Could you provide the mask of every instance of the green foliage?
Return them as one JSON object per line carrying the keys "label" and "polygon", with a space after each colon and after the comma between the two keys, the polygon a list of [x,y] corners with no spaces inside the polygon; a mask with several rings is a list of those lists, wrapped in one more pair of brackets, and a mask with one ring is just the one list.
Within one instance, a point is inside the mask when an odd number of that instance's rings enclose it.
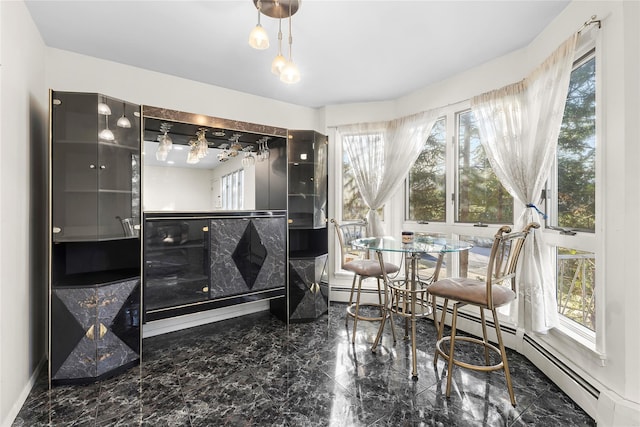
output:
{"label": "green foliage", "polygon": [[440,119],[435,124],[421,154],[416,161],[409,174],[409,205],[408,220],[427,221],[444,222],[446,217],[445,167],[446,135],[446,124],[445,119]]}
{"label": "green foliage", "polygon": [[595,124],[595,59],[591,58],[572,72],[563,121],[558,142],[558,226],[594,231],[595,227]]}

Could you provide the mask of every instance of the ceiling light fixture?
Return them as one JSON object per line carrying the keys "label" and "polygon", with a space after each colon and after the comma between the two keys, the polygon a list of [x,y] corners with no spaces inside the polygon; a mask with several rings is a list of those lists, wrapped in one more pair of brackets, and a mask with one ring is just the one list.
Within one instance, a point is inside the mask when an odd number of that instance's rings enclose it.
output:
{"label": "ceiling light fixture", "polygon": [[[292,56],[292,45],[293,37],[292,39],[291,20],[291,14],[289,17],[289,56],[288,60],[282,69],[280,75],[280,80],[285,83],[290,84],[294,84],[299,82],[301,77],[300,72],[297,66],[293,61]],[[291,3],[289,6],[291,7]]]}
{"label": "ceiling light fixture", "polygon": [[262,10],[262,0],[257,0],[256,5],[258,12],[258,22],[251,32],[249,36],[249,45],[255,49],[262,50],[269,48],[269,39],[267,34],[260,22],[260,18]]}
{"label": "ceiling light fixture", "polygon": [[[292,60],[292,17],[299,9],[301,0],[253,0],[255,6],[258,10],[258,24],[251,33],[249,45],[258,49],[265,49],[269,47],[266,33],[260,24],[260,13],[279,20],[278,43],[278,53],[272,62],[271,67],[271,72],[279,76],[281,81],[289,84],[293,84],[300,81],[300,72],[298,68]],[[289,52],[288,61],[282,54],[282,39],[281,20],[284,18],[289,18]],[[258,38],[254,42],[254,32],[261,34]],[[266,39],[266,46],[264,41]],[[263,47],[256,47],[258,45]]]}
{"label": "ceiling light fixture", "polygon": [[279,19],[278,43],[278,53],[272,62],[271,69],[272,73],[277,74],[275,75],[280,76],[282,70],[286,64],[286,58],[282,54],[282,42],[281,19]]}

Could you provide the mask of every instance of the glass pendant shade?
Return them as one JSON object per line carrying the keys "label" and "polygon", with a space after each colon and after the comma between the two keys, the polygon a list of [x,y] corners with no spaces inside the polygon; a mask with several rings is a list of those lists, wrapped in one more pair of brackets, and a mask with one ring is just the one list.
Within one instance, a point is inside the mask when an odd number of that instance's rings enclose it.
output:
{"label": "glass pendant shade", "polygon": [[99,139],[106,141],[110,141],[110,142],[115,140],[115,137],[113,133],[110,129],[106,128],[99,132]]}
{"label": "glass pendant shade", "polygon": [[292,60],[289,60],[283,68],[280,74],[280,80],[285,83],[290,84],[294,84],[299,82],[301,78],[300,72],[298,68]]}
{"label": "glass pendant shade", "polygon": [[269,48],[269,39],[267,34],[263,27],[258,23],[253,29],[250,34],[249,39],[249,45],[255,49],[262,50]]}
{"label": "glass pendant shade", "polygon": [[98,113],[104,115],[111,115],[111,113],[112,113],[110,108],[106,103],[100,102],[98,104]]}
{"label": "glass pendant shade", "polygon": [[114,142],[115,141],[115,137],[113,133],[109,128],[108,121],[108,116],[104,119],[106,119],[106,125],[105,129],[101,130],[98,135],[98,139],[110,142]]}
{"label": "glass pendant shade", "polygon": [[286,59],[281,53],[276,56],[272,62],[271,69],[272,73],[279,76],[281,74],[282,70],[286,64]]}
{"label": "glass pendant shade", "polygon": [[130,120],[126,117],[125,113],[126,107],[125,103],[123,103],[123,109],[122,116],[118,119],[116,124],[118,127],[125,128],[131,128],[131,124]]}
{"label": "glass pendant shade", "polygon": [[124,115],[120,117],[117,122],[117,126],[123,128],[131,128],[131,123],[129,119],[123,114]]}

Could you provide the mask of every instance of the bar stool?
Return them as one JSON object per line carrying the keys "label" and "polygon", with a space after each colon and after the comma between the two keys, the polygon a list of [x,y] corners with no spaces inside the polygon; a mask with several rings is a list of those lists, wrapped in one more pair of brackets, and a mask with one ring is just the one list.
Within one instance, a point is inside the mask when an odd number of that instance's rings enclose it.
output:
{"label": "bar stool", "polygon": [[[345,322],[346,326],[350,317],[354,320],[353,326],[352,343],[355,343],[357,324],[358,320],[371,321],[382,321],[387,314],[383,300],[383,293],[387,290],[382,288],[380,282],[383,275],[381,263],[377,260],[369,259],[368,254],[364,251],[352,248],[351,242],[356,239],[366,237],[366,221],[354,221],[341,224],[335,219],[331,219],[336,231],[341,250],[341,265],[342,269],[353,272],[354,276],[351,287]],[[362,281],[368,278],[375,278],[377,282],[378,303],[361,303]],[[359,312],[362,306],[374,307],[380,310],[380,316],[368,316]],[[384,262],[384,267],[386,274],[392,274],[399,271],[399,267],[391,263]],[[391,322],[392,335],[395,343],[396,337],[393,322]]]}
{"label": "bar stool", "polygon": [[[447,375],[446,396],[450,398],[453,365],[476,371],[485,372],[500,370],[504,371],[511,404],[516,405],[507,358],[496,309],[516,299],[516,269],[525,240],[532,229],[539,228],[539,223],[531,222],[521,231],[512,233],[510,226],[502,226],[494,237],[485,279],[481,280],[470,278],[448,278],[436,281],[427,288],[433,299],[434,315],[435,320],[435,297],[443,298],[442,316],[438,326],[438,340],[436,344],[434,365],[440,356],[447,361]],[[473,337],[457,336],[457,317],[459,308],[466,305],[479,307],[483,336],[482,340]],[[468,363],[455,356],[455,344],[459,341],[464,341],[484,347],[485,364]],[[498,347],[489,342],[484,310],[491,311]],[[443,336],[445,320],[450,299],[454,300],[450,336]],[[500,362],[491,365],[489,350],[500,356]]]}

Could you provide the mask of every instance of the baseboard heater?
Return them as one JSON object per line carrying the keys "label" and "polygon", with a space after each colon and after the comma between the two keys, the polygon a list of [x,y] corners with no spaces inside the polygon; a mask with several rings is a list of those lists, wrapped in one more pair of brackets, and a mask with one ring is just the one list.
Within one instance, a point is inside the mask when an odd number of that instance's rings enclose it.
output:
{"label": "baseboard heater", "polygon": [[[598,399],[600,392],[581,376],[569,367],[551,352],[542,346],[529,335],[525,333],[523,340],[566,375],[596,399]],[[480,319],[470,314],[458,311],[458,317],[463,318],[471,322],[480,324]],[[501,325],[501,331],[516,336],[516,328]],[[488,320],[487,319],[486,324],[494,327],[494,323]],[[452,309],[448,308],[448,314],[452,314]],[[442,306],[438,304],[438,309],[442,311]]]}

